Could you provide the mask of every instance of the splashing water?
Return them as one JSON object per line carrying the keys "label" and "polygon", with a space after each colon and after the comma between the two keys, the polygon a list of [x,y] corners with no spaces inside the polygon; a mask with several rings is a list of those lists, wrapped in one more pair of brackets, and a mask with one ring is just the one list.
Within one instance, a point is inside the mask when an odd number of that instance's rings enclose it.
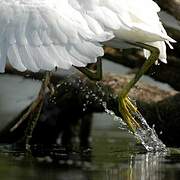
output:
{"label": "splashing water", "polygon": [[[163,151],[163,152],[167,151],[166,147],[163,143],[158,137],[154,129],[154,128],[149,127],[149,126],[144,118],[141,114],[137,113],[133,116],[139,120],[138,122],[142,125],[140,128],[136,129],[136,131],[133,135],[139,140],[148,152],[158,152]],[[132,133],[128,128],[127,124],[124,122],[122,118],[115,115],[115,113],[107,108],[107,103],[101,99],[98,98],[98,103],[102,105],[103,106],[106,113],[112,116],[114,120],[119,122],[119,128],[123,130],[127,130],[128,132]],[[103,92],[101,87],[97,82],[96,85],[99,89],[99,91]],[[87,94],[90,96],[91,96],[91,93]]]}
{"label": "splashing water", "polygon": [[102,102],[102,106],[103,106],[106,113],[113,117],[113,120],[119,122],[119,128],[123,130],[127,130],[128,128],[126,124],[122,119],[122,118],[119,117],[115,115],[115,113],[107,108],[107,103],[106,102]]}
{"label": "splashing water", "polygon": [[[134,117],[138,119],[141,125],[141,127],[135,130],[137,131],[133,134],[139,140],[148,152],[167,152],[166,146],[163,143],[158,137],[154,129],[155,128],[150,128],[146,121],[142,115],[138,113],[134,114]],[[63,83],[65,86],[71,86],[73,82],[74,83],[80,87],[81,92],[85,93],[86,104],[85,102],[83,105],[83,111],[86,111],[87,107],[87,105],[93,103],[92,101],[93,101],[103,106],[106,113],[112,116],[114,120],[119,122],[119,128],[123,130],[126,130],[131,133],[133,132],[129,131],[127,124],[123,121],[121,117],[116,116],[115,113],[107,108],[107,103],[101,98],[97,95],[90,89],[88,87],[84,88],[85,87],[80,85],[83,83],[80,79],[77,84],[77,81],[66,83],[67,82]],[[97,88],[98,86],[98,91],[102,93],[103,97],[106,94],[103,90],[101,86],[97,83],[96,84]],[[60,85],[57,86],[61,86],[61,83]]]}
{"label": "splashing water", "polygon": [[[143,127],[136,129],[136,132],[134,133],[135,137],[139,140],[148,152],[166,151],[167,151],[165,144],[159,139],[154,129],[155,128],[150,128],[143,116],[141,114],[137,113],[135,116],[138,118],[141,123],[141,124]],[[128,130],[128,132],[133,133],[129,131],[127,125],[126,124],[120,117],[116,116],[114,112],[108,109],[107,106],[106,102],[103,102],[102,104],[105,110],[105,112],[112,116],[114,120],[119,121],[120,125],[119,128],[124,130],[124,129]]]}
{"label": "splashing water", "polygon": [[156,133],[154,128],[150,128],[145,119],[141,114],[137,114],[135,115],[139,117],[138,118],[143,126],[143,128],[138,128],[135,133],[135,135],[141,142],[148,152],[149,151],[167,151],[165,144],[163,144],[163,142],[159,139],[157,134]]}

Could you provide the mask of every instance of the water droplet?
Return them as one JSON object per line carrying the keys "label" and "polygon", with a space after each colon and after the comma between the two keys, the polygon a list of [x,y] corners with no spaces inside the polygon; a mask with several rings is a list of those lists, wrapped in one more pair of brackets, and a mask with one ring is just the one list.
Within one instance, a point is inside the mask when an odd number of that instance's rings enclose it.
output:
{"label": "water droplet", "polygon": [[85,98],[88,99],[89,97],[88,93],[87,95],[86,93]]}
{"label": "water droplet", "polygon": [[63,84],[61,83],[59,84],[58,85],[57,83],[56,88],[58,88]]}
{"label": "water droplet", "polygon": [[119,117],[115,115],[115,113],[107,108],[107,103],[106,102],[102,102],[102,104],[104,108],[106,113],[113,117],[113,118],[114,121],[118,121],[119,123],[119,127],[117,127],[123,130],[128,128],[127,127],[127,126],[122,119],[122,118]]}
{"label": "water droplet", "polygon": [[158,137],[156,133],[154,128],[150,128],[145,119],[140,114],[139,116],[140,120],[142,123],[144,127],[142,128],[138,128],[135,133],[135,135],[140,141],[141,139],[141,142],[148,152],[149,151],[167,151],[165,144],[163,144],[163,143]]}

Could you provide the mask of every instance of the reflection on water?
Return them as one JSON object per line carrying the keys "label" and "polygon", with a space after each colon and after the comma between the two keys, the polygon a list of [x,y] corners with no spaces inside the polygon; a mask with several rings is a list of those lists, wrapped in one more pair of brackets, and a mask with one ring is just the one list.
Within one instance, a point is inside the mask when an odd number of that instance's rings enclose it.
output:
{"label": "reflection on water", "polygon": [[165,179],[165,174],[162,172],[161,172],[163,169],[163,164],[165,160],[165,156],[158,154],[146,153],[148,154],[133,155],[130,157],[128,163],[127,161],[127,166],[121,167],[123,166],[119,165],[110,169],[106,171],[107,177],[108,177],[107,180],[113,179],[114,180],[124,179],[131,180],[147,180],[145,179],[152,180],[157,180]]}
{"label": "reflection on water", "polygon": [[122,163],[118,165],[106,170],[106,179],[109,180],[160,180],[175,180],[180,178],[180,159],[176,159],[178,160],[173,164],[171,164],[171,161],[166,159],[166,156],[161,154],[156,154],[148,153],[146,154],[132,155],[123,167]]}
{"label": "reflection on water", "polygon": [[160,153],[147,153],[141,145],[137,143],[133,136],[124,131],[120,131],[117,127],[118,122],[112,121],[111,117],[106,114],[96,114],[94,117],[94,121],[92,135],[92,151],[87,158],[82,158],[82,154],[74,153],[68,154],[64,154],[62,149],[57,149],[48,155],[41,157],[24,156],[24,154],[16,152],[6,152],[1,149],[0,158],[0,180],[29,179],[33,179],[44,180],[48,179],[57,180],[180,180],[180,155],[172,155],[168,152]]}

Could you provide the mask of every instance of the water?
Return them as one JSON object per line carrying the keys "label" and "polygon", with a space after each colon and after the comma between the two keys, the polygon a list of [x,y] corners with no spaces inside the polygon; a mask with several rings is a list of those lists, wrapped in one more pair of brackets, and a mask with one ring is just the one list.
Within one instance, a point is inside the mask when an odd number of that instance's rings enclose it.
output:
{"label": "water", "polygon": [[[141,127],[135,130],[137,131],[134,134],[136,138],[140,141],[147,151],[155,151],[153,152],[160,151],[167,151],[165,144],[159,139],[154,129],[155,128],[150,128],[150,127],[147,123],[143,116],[139,113],[136,113],[135,115],[138,119],[141,125]],[[125,129],[131,133],[133,132],[129,131],[127,126],[121,118],[116,116],[114,112],[110,110],[107,109],[107,107],[106,102],[103,102],[102,104],[105,110],[105,112],[112,116],[114,120],[119,122],[119,128],[124,130]]]}
{"label": "water", "polygon": [[149,151],[167,151],[165,144],[163,144],[163,143],[158,137],[154,129],[155,128],[150,128],[145,119],[139,114],[140,121],[143,126],[143,128],[138,128],[135,133],[135,135],[141,142],[148,152]]}
{"label": "water", "polygon": [[[92,133],[92,147],[91,156],[87,159],[81,160],[78,158],[78,154],[71,154],[71,158],[68,160],[62,160],[56,161],[47,156],[41,157],[24,156],[24,154],[17,152],[6,152],[0,151],[0,176],[1,180],[27,179],[28,180],[32,179],[43,180],[49,179],[58,180],[180,180],[180,154],[173,154],[169,152],[159,152],[155,153],[144,151],[143,147],[139,144],[137,142],[133,136],[125,131],[117,130],[117,121],[111,121],[111,116],[99,113],[94,115],[94,121]],[[56,160],[59,158],[57,155]]]}

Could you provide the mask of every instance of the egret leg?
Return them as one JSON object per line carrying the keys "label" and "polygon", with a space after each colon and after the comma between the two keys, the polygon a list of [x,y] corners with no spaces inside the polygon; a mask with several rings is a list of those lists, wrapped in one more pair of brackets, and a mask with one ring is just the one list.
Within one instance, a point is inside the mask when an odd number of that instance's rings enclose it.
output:
{"label": "egret leg", "polygon": [[89,79],[93,80],[98,81],[102,79],[102,59],[99,57],[96,64],[96,69],[95,71],[93,70],[88,69],[90,68],[84,67],[75,67],[89,78]]}
{"label": "egret leg", "polygon": [[133,104],[127,96],[130,90],[137,82],[141,77],[155,62],[159,57],[159,53],[160,53],[158,48],[148,45],[141,43],[132,43],[133,45],[141,47],[141,48],[149,50],[151,53],[149,57],[145,62],[141,68],[136,74],[134,78],[120,91],[118,95],[119,101],[119,110],[123,118],[126,122],[128,126],[133,133],[135,133],[136,129],[142,126],[137,122],[133,116],[133,114],[139,113],[136,106]]}
{"label": "egret leg", "polygon": [[46,72],[45,77],[42,81],[42,83],[38,96],[32,103],[25,113],[23,115],[18,122],[19,123],[16,123],[14,127],[12,127],[10,131],[12,132],[13,131],[25,120],[31,116],[31,114],[35,115],[32,120],[29,121],[28,124],[27,128],[25,132],[25,145],[27,150],[29,150],[29,144],[31,137],[32,139],[32,134],[35,127],[39,118],[42,108],[46,92],[47,87],[50,87],[50,82],[51,74],[50,72]]}
{"label": "egret leg", "polygon": [[25,133],[25,147],[27,151],[30,151],[30,141],[32,137],[33,132],[37,124],[38,120],[40,116],[41,111],[43,106],[43,98],[37,105],[35,109],[37,109],[36,112],[32,112],[35,113],[35,117],[34,115],[33,120],[30,119],[28,122],[28,123]]}

